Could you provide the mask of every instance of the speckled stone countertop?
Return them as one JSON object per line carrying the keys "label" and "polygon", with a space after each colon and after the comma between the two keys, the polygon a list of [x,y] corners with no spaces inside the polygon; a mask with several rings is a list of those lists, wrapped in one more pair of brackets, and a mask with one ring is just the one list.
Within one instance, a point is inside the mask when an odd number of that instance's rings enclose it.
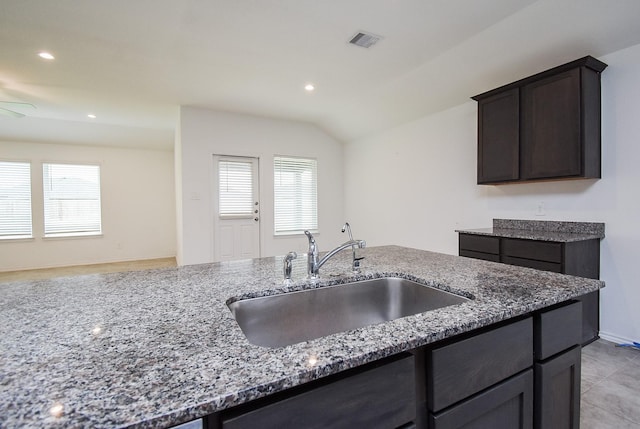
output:
{"label": "speckled stone countertop", "polygon": [[469,234],[493,236],[497,237],[560,242],[572,242],[596,239],[603,239],[605,235],[605,223],[587,222],[547,221],[500,219],[493,219],[493,227],[489,228],[456,230],[456,232]]}
{"label": "speckled stone countertop", "polygon": [[[314,286],[305,279],[305,256],[294,261],[293,285],[283,286],[281,257],[123,273],[89,275],[40,281],[3,283],[0,289],[0,428],[163,428],[184,422],[299,384],[573,298],[605,286],[599,281],[394,246],[363,248],[363,271],[355,278],[349,273],[351,252],[343,252],[322,267],[322,280]],[[469,302],[280,348],[270,349],[249,344],[225,303],[230,298],[259,296],[382,276],[401,276],[472,298]]]}

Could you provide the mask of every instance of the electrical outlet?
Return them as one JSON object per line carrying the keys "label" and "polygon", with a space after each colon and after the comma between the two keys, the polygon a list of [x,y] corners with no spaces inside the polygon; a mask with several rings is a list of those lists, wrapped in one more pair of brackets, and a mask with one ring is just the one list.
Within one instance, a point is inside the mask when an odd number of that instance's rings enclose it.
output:
{"label": "electrical outlet", "polygon": [[536,216],[546,216],[545,203],[542,201],[538,203],[536,211]]}

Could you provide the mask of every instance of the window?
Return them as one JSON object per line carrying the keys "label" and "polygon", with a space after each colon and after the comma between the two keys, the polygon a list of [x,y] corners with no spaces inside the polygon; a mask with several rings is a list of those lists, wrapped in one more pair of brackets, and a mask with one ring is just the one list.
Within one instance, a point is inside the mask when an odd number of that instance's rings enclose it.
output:
{"label": "window", "polygon": [[0,162],[0,239],[32,238],[31,190],[30,162]]}
{"label": "window", "polygon": [[252,161],[242,161],[220,160],[218,164],[219,188],[219,216],[227,218],[249,217],[253,217],[254,205],[253,188]]}
{"label": "window", "polygon": [[275,234],[279,235],[300,233],[306,229],[316,233],[318,228],[317,213],[317,160],[275,156],[274,161],[274,182]]}
{"label": "window", "polygon": [[44,217],[44,228],[45,236],[70,235],[92,235],[101,234],[100,167],[95,165],[57,164],[44,163],[43,169]]}

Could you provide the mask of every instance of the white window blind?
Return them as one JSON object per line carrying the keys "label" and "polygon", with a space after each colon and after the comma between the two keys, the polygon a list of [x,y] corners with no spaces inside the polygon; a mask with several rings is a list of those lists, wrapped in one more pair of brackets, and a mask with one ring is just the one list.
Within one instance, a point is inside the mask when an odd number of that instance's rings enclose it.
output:
{"label": "white window blind", "polygon": [[92,235],[101,233],[100,167],[95,165],[59,164],[43,163],[44,222],[45,236],[58,235]]}
{"label": "white window blind", "polygon": [[219,217],[252,217],[254,208],[252,169],[252,162],[220,160],[218,164],[219,188]]}
{"label": "white window blind", "polygon": [[276,156],[274,160],[274,180],[275,234],[279,235],[299,233],[305,230],[316,232],[318,227],[317,210],[317,161],[312,159],[282,157]]}
{"label": "white window blind", "polygon": [[32,237],[31,187],[30,162],[0,162],[0,239],[28,238]]}

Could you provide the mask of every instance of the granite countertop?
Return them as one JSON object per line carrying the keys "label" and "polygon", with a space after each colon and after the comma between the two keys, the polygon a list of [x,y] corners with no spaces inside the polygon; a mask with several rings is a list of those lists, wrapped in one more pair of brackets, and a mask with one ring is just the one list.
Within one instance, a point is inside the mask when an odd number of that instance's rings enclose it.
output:
{"label": "granite countertop", "polygon": [[602,239],[605,237],[604,228],[604,223],[584,222],[548,221],[524,220],[500,219],[493,219],[493,228],[469,229],[464,229],[456,230],[456,232],[477,235],[481,235],[508,238],[560,242],[572,242],[596,239]]}
{"label": "granite countertop", "polygon": [[[171,426],[337,372],[586,294],[605,285],[599,281],[394,246],[363,248],[363,272],[355,277],[349,273],[351,252],[342,252],[321,268],[322,281],[314,285],[305,280],[305,257],[294,260],[293,285],[282,285],[282,257],[209,264],[135,272],[92,275],[0,284],[0,427],[79,428],[158,428]],[[248,343],[224,302],[231,298],[260,296],[381,276],[402,276],[474,299],[464,303],[273,350]]]}

